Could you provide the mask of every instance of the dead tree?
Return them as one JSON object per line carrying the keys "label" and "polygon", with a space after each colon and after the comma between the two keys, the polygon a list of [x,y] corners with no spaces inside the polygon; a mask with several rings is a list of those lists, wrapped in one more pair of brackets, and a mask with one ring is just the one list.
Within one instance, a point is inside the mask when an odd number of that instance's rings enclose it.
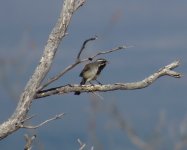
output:
{"label": "dead tree", "polygon": [[75,67],[79,64],[83,62],[92,60],[99,55],[103,55],[109,53],[128,48],[128,46],[120,46],[113,48],[109,50],[100,51],[94,55],[87,58],[82,59],[81,55],[86,45],[90,41],[97,40],[97,37],[90,38],[84,42],[80,50],[74,63],[68,66],[61,72],[55,76],[51,78],[44,83],[43,82],[51,68],[52,63],[60,43],[67,34],[67,30],[70,22],[73,15],[76,11],[78,9],[84,4],[85,0],[64,0],[61,13],[59,18],[50,35],[44,49],[43,54],[38,65],[37,66],[33,74],[27,84],[23,92],[20,97],[17,107],[12,116],[0,125],[0,138],[1,140],[21,128],[37,128],[53,120],[61,118],[64,114],[63,113],[45,121],[38,125],[33,126],[29,126],[25,125],[25,122],[34,117],[32,116],[30,117],[27,115],[32,104],[33,100],[56,94],[61,94],[61,95],[69,93],[78,91],[83,92],[96,92],[94,91],[104,92],[118,90],[132,90],[144,88],[152,84],[158,78],[166,75],[171,76],[176,78],[180,78],[181,74],[172,70],[180,65],[178,60],[173,62],[147,77],[143,80],[138,82],[128,83],[118,83],[103,85],[81,85],[73,84],[63,85],[59,87],[55,87],[53,88],[47,89],[48,85],[55,81],[56,81],[66,73]]}

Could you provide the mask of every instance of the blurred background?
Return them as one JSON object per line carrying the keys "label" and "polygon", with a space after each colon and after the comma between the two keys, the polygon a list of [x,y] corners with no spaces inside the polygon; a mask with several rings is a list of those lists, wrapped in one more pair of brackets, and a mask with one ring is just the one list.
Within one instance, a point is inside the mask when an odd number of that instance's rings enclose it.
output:
{"label": "blurred background", "polygon": [[[135,47],[102,56],[111,62],[102,73],[98,80],[103,83],[130,82],[140,81],[156,71],[160,68],[178,59],[181,61],[181,65],[175,70],[185,75],[180,79],[165,76],[159,79],[149,87],[140,90],[126,91],[117,91],[100,93],[103,99],[91,94],[86,93],[76,96],[72,93],[64,95],[56,95],[34,101],[30,110],[29,115],[37,115],[27,124],[35,125],[53,116],[62,112],[66,113],[63,119],[51,122],[44,126],[35,130],[27,130],[21,129],[0,142],[0,149],[16,149],[23,149],[25,142],[23,135],[27,133],[31,135],[37,134],[37,138],[33,145],[33,149],[40,150],[62,149],[73,150],[77,150],[80,146],[77,141],[78,137],[82,142],[86,143],[86,149],[91,149],[92,145],[95,150],[136,150],[150,148],[165,150],[176,149],[187,149],[187,79],[186,75],[187,71],[187,4],[187,0],[140,0],[96,0],[88,1],[75,14],[69,27],[68,34],[62,42],[57,53],[51,70],[47,77],[52,77],[74,61],[79,50],[84,40],[97,35],[100,39],[89,43],[82,56],[83,59],[102,50],[107,50],[114,47],[124,45],[132,45]],[[28,80],[31,76],[40,59],[49,34],[57,20],[62,7],[62,0],[50,1],[52,0],[34,0],[30,1],[20,0],[2,0],[0,7],[0,123],[4,122],[14,112],[21,93]],[[49,87],[59,86],[67,84],[78,84],[81,80],[79,74],[85,64],[76,67]]]}

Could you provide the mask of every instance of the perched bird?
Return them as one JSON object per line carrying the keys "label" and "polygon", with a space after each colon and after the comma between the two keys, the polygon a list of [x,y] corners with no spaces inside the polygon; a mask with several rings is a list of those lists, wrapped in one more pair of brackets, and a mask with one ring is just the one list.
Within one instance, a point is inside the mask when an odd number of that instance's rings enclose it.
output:
{"label": "perched bird", "polygon": [[[86,64],[84,68],[80,74],[79,76],[82,77],[82,81],[81,81],[80,85],[84,85],[87,82],[91,82],[89,81],[96,80],[100,85],[101,83],[97,80],[98,74],[99,76],[101,72],[104,68],[108,62],[106,59],[100,58],[101,59],[97,59],[96,61]],[[78,95],[81,93],[78,91],[73,94]]]}

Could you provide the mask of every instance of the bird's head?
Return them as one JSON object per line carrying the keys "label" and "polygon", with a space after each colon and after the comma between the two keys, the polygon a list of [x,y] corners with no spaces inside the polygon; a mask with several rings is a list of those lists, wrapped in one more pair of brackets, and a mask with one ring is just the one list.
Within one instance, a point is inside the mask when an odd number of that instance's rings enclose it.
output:
{"label": "bird's head", "polygon": [[102,66],[102,65],[106,65],[108,62],[106,59],[100,58],[95,61],[95,62]]}

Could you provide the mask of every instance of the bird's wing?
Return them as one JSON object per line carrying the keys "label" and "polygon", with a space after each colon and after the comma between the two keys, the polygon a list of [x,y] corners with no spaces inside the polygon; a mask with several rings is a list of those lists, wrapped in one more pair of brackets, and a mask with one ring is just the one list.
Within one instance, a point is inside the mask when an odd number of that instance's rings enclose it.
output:
{"label": "bird's wing", "polygon": [[97,71],[97,75],[99,75],[106,65],[107,64],[104,64],[100,66]]}
{"label": "bird's wing", "polygon": [[83,77],[83,73],[89,70],[90,70],[90,65],[88,64],[86,64],[84,68],[80,74],[80,75],[78,76]]}

